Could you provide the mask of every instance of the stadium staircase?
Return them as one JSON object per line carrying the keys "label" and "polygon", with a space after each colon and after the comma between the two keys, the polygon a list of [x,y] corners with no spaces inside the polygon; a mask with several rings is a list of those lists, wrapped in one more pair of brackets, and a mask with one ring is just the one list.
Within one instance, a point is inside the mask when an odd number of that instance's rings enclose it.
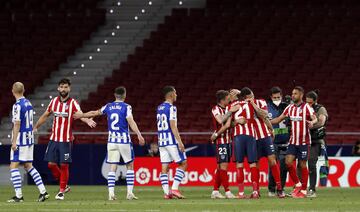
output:
{"label": "stadium staircase", "polygon": [[[203,7],[206,3],[202,0],[183,1],[165,0],[154,0],[150,1],[138,0],[124,0],[120,1],[106,0],[97,4],[98,10],[106,11],[105,23],[89,36],[89,39],[82,43],[81,47],[69,54],[66,61],[59,66],[53,66],[52,70],[57,70],[50,73],[48,78],[44,80],[40,79],[38,83],[43,85],[34,88],[32,94],[26,96],[31,100],[36,112],[33,120],[37,121],[39,117],[44,111],[50,100],[57,95],[57,83],[61,78],[66,77],[70,78],[72,82],[72,87],[71,96],[77,99],[81,105],[83,100],[88,98],[89,92],[95,92],[99,85],[107,82],[107,77],[111,77],[113,70],[118,67],[119,62],[126,61],[128,54],[133,54],[136,46],[140,46],[143,40],[150,36],[150,32],[155,30],[158,24],[164,22],[164,17],[171,14],[171,9],[175,8],[194,7]],[[3,144],[10,143],[10,138],[11,124],[10,117],[4,116],[1,121],[0,132],[0,140]],[[72,30],[76,30],[80,26],[71,25],[71,27],[63,30],[65,34],[71,34]],[[48,136],[39,136],[38,143],[48,143]],[[41,131],[49,131],[52,123],[49,121],[41,129]],[[10,110],[8,106],[6,113],[7,115]],[[13,99],[9,94],[7,99]],[[29,82],[25,81],[26,88]],[[90,20],[83,19],[88,23]],[[108,92],[112,93],[113,88]],[[14,81],[19,79],[14,77]]]}
{"label": "stadium staircase", "polygon": [[[359,131],[360,127],[358,108],[360,108],[360,85],[359,59],[360,53],[360,28],[357,21],[360,17],[360,2],[352,0],[307,1],[259,0],[208,0],[206,9],[174,9],[171,16],[166,16],[164,24],[159,24],[156,31],[151,32],[151,36],[135,49],[135,53],[128,56],[126,61],[117,60],[118,65],[111,76],[82,102],[82,108],[87,109],[98,108],[113,99],[112,91],[115,86],[122,84],[128,88],[128,102],[133,106],[134,116],[142,131],[156,131],[156,107],[162,100],[161,88],[168,84],[174,85],[178,92],[179,130],[185,132],[208,132],[212,130],[210,110],[215,103],[215,92],[219,89],[240,88],[246,85],[253,89],[257,97],[267,98],[269,90],[272,86],[281,86],[286,94],[290,94],[295,84],[304,86],[305,90],[320,89],[320,102],[326,106],[330,115],[328,130],[339,132]],[[328,143],[351,144],[359,137],[355,136],[328,136]],[[208,135],[187,137],[183,139],[187,144],[208,142]],[[106,143],[106,136],[100,139],[92,136],[84,136],[77,139],[84,142]],[[106,119],[98,119],[99,126],[96,130],[106,132]],[[77,129],[82,132],[89,129],[82,124],[78,124]],[[156,141],[156,136],[149,135],[145,137],[148,142]]]}

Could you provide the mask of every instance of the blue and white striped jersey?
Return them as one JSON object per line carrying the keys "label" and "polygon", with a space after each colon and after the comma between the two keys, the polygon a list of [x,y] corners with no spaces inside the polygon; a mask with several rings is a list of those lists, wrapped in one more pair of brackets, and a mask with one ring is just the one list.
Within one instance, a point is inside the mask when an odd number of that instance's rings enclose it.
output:
{"label": "blue and white striped jersey", "polygon": [[20,122],[20,128],[18,136],[16,143],[19,146],[28,146],[34,144],[33,123],[33,112],[34,114],[33,108],[29,100],[28,101],[25,97],[21,97],[21,98],[17,100],[12,109],[12,122],[14,123],[18,121]]}
{"label": "blue and white striped jersey", "polygon": [[177,122],[177,111],[176,106],[174,106],[168,102],[165,102],[158,106],[157,111],[157,118],[158,138],[158,142],[160,147],[172,145],[177,145],[178,142],[177,142],[173,133],[170,126],[170,120],[173,120]]}
{"label": "blue and white striped jersey", "polygon": [[109,103],[101,108],[100,111],[102,114],[107,115],[108,125],[109,136],[108,137],[108,142],[111,143],[127,144],[131,143],[131,138],[129,132],[129,127],[128,123],[127,118],[132,116],[132,107],[126,103],[124,102],[118,102],[114,101],[116,102]]}

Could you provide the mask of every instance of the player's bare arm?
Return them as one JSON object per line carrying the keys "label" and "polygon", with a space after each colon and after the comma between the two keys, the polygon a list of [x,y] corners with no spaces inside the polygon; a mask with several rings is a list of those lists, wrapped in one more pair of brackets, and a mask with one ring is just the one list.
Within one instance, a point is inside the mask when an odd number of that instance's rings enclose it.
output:
{"label": "player's bare arm", "polygon": [[17,148],[16,142],[19,134],[21,122],[20,121],[16,121],[14,122],[13,131],[12,143],[11,147],[14,152],[15,150],[16,152]]}
{"label": "player's bare arm", "polygon": [[76,119],[87,118],[93,118],[99,116],[101,116],[102,115],[100,111],[101,110],[97,110],[95,111],[91,111],[84,113],[83,113],[80,111],[79,111],[74,114],[74,118]]}
{"label": "player's bare arm", "polygon": [[139,143],[142,147],[145,143],[145,141],[141,134],[140,130],[139,130],[137,125],[133,118],[133,116],[129,116],[127,119],[129,125],[132,131],[136,133],[139,141]]}
{"label": "player's bare arm", "polygon": [[224,114],[223,116],[219,115],[221,118],[221,122],[218,123],[223,124],[227,122],[227,121],[232,115],[234,113],[240,109],[240,105],[234,105],[236,106],[232,106],[229,110],[229,111]]}
{"label": "player's bare arm", "polygon": [[271,133],[272,136],[274,136],[274,130],[269,118],[270,117],[265,117],[263,120],[267,127]]}
{"label": "player's bare arm", "polygon": [[249,103],[253,106],[256,113],[258,117],[262,118],[263,119],[267,117],[268,116],[268,112],[266,110],[262,109],[259,107],[258,107],[257,103],[256,105],[253,98],[251,99],[250,99]]}
{"label": "player's bare arm", "polygon": [[[323,114],[320,114],[318,118],[318,122],[314,124],[313,128],[319,128],[324,126],[326,122],[327,118],[327,116]],[[325,110],[326,115],[327,113],[326,111],[325,108],[323,109],[323,106],[319,111],[319,113],[322,109],[324,110]]]}
{"label": "player's bare arm", "polygon": [[313,128],[314,126],[318,121],[317,117],[315,116],[317,115],[311,115],[310,117],[311,121],[307,121],[309,128]]}
{"label": "player's bare arm", "polygon": [[281,114],[281,115],[276,118],[275,118],[270,121],[272,125],[273,124],[278,124],[286,118],[287,117],[283,114]]}
{"label": "player's bare arm", "polygon": [[246,119],[244,118],[246,117],[240,117],[234,120],[234,124],[238,124],[243,125],[247,123]]}
{"label": "player's bare arm", "polygon": [[226,123],[219,129],[220,130],[216,132],[216,131],[213,133],[210,139],[213,143],[215,141],[217,137],[227,130],[229,127],[230,129],[231,123],[231,119],[228,119]]}
{"label": "player's bare arm", "polygon": [[170,120],[170,125],[173,135],[174,133],[175,138],[178,142],[179,148],[181,152],[185,152],[185,148],[180,136],[177,126],[177,124],[175,120]]}
{"label": "player's bare arm", "polygon": [[38,128],[45,123],[47,119],[51,114],[51,112],[45,111],[41,116],[35,125],[33,131],[36,132],[37,132]]}

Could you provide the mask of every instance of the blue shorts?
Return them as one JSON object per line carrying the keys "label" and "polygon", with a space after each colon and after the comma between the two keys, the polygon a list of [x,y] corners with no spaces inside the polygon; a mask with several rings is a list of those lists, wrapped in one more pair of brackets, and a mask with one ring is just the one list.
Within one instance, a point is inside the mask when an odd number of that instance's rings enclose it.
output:
{"label": "blue shorts", "polygon": [[289,155],[294,155],[298,160],[302,160],[307,161],[308,159],[309,145],[299,145],[289,144],[286,154]]}
{"label": "blue shorts", "polygon": [[269,136],[262,139],[257,140],[257,149],[258,159],[259,159],[263,157],[269,157],[267,156],[271,155],[275,154],[275,148],[273,144],[272,138]]}
{"label": "blue shorts", "polygon": [[216,154],[217,162],[218,164],[223,163],[229,163],[231,158],[232,152],[232,148],[231,144],[219,144],[217,145],[216,146]]}
{"label": "blue shorts", "polygon": [[234,137],[234,147],[235,161],[239,163],[243,163],[245,156],[247,157],[248,161],[248,163],[252,163],[257,162],[257,147],[255,138],[252,137],[247,135],[239,135]]}
{"label": "blue shorts", "polygon": [[69,142],[59,142],[49,141],[47,148],[45,153],[44,160],[48,162],[58,163],[70,163],[72,162],[71,151],[71,145],[73,145]]}

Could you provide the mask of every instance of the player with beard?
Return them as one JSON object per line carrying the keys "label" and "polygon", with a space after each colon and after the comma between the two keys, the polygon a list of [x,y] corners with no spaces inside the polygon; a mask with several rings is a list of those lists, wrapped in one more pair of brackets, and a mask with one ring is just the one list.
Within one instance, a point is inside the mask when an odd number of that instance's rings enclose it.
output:
{"label": "player with beard", "polygon": [[[311,143],[311,138],[309,129],[312,128],[317,121],[316,115],[312,107],[307,103],[303,102],[304,90],[301,86],[296,86],[292,92],[292,99],[294,103],[290,104],[279,117],[271,120],[271,124],[278,124],[287,117],[289,117],[291,122],[291,135],[285,159],[289,174],[291,178],[295,184],[295,187],[292,193],[293,198],[306,198],[306,193],[308,177],[308,173],[307,164],[309,148]],[[296,158],[298,159],[301,169],[301,183],[298,177],[293,163]]]}
{"label": "player with beard", "polygon": [[[69,79],[64,78],[59,81],[57,89],[59,93],[59,96],[52,99],[46,110],[36,123],[34,129],[35,133],[41,125],[53,114],[54,116],[51,135],[45,155],[44,160],[48,162],[48,167],[51,171],[55,179],[59,181],[60,186],[60,190],[54,198],[58,200],[64,200],[64,194],[71,190],[68,185],[69,173],[69,165],[72,161],[71,156],[71,145],[74,138],[72,134],[72,128],[74,119],[73,115],[77,112],[82,113],[79,105],[77,101],[69,96],[71,88],[71,83]],[[93,128],[97,125],[92,119],[82,118],[81,120],[90,127]]]}

